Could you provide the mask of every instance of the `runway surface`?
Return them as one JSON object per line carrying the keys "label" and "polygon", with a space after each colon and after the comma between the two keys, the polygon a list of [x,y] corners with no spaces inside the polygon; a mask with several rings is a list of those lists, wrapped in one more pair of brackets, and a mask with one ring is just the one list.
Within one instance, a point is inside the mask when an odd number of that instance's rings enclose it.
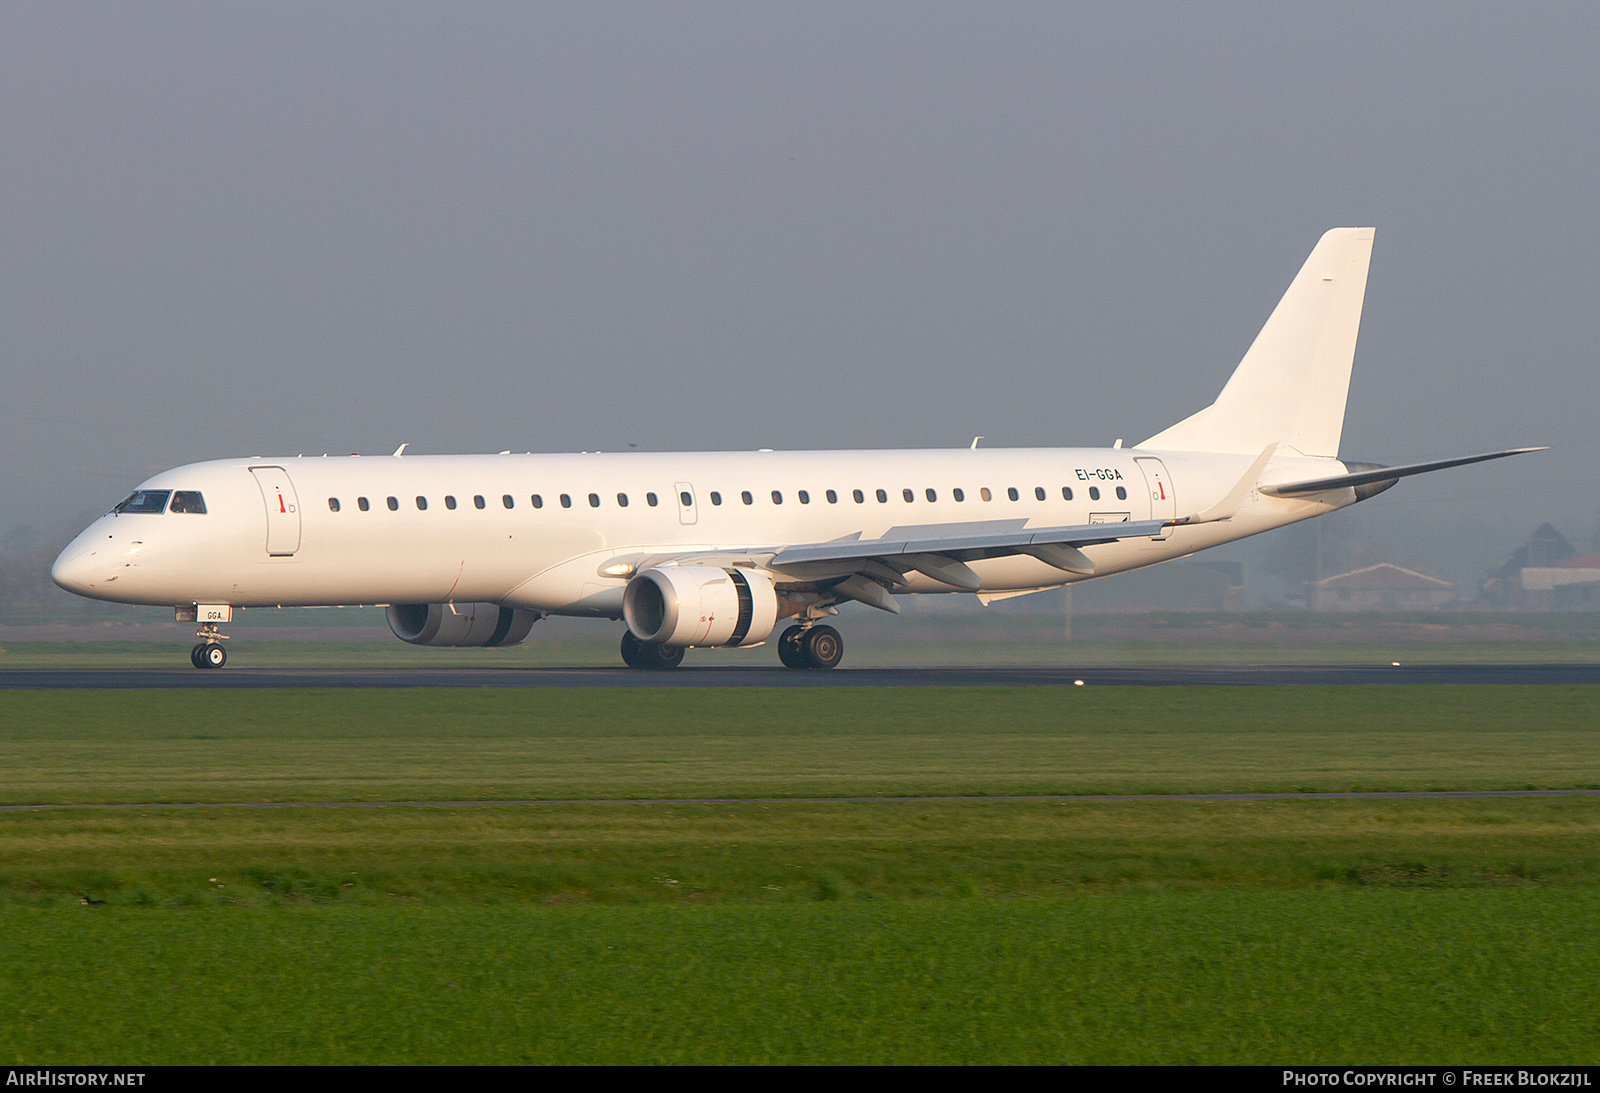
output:
{"label": "runway surface", "polygon": [[777,668],[685,668],[661,673],[622,668],[265,668],[231,667],[218,670],[17,669],[0,671],[0,690],[363,688],[452,687],[507,688],[556,687],[738,687],[1097,686],[1476,684],[1600,684],[1600,664],[1226,666],[845,668],[822,672],[800,672]]}

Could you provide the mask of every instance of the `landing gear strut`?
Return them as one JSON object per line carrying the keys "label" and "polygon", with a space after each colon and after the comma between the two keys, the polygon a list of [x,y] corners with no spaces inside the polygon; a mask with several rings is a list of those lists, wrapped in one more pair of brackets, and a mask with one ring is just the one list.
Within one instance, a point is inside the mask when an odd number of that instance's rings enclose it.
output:
{"label": "landing gear strut", "polygon": [[679,667],[685,656],[685,648],[638,641],[631,631],[625,631],[621,641],[621,654],[624,661],[629,667],[642,670],[670,670]]}
{"label": "landing gear strut", "polygon": [[197,633],[197,637],[203,639],[191,649],[191,664],[198,669],[214,669],[223,667],[227,660],[227,653],[221,642],[226,636],[219,633],[216,623],[203,623]]}
{"label": "landing gear strut", "polygon": [[842,659],[843,645],[842,638],[836,629],[827,625],[806,626],[802,624],[791,627],[782,634],[778,641],[779,658],[785,667],[797,670],[826,670],[835,667]]}

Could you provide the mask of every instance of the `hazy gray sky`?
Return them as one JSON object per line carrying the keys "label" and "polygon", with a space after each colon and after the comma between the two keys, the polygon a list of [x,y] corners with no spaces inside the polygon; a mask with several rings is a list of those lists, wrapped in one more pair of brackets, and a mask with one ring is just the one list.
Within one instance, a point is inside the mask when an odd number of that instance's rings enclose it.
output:
{"label": "hazy gray sky", "polygon": [[1342,453],[1394,463],[1523,444],[1555,444],[1556,452],[1408,483],[1358,511],[1403,536],[1490,523],[1522,533],[1544,518],[1585,537],[1600,506],[1596,191],[1600,18],[1594,5],[1258,5],[624,4],[36,4],[0,3],[0,529],[110,506],[149,473],[182,462],[239,454],[527,450],[963,446],[981,432],[995,445],[1134,443],[1211,400],[1323,229],[1366,223],[1379,229]]}

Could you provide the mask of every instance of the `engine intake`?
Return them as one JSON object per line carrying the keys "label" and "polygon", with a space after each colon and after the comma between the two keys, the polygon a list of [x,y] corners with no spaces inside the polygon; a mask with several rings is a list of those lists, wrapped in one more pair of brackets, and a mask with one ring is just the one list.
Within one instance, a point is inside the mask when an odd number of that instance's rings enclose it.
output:
{"label": "engine intake", "polygon": [[542,616],[537,612],[484,603],[466,604],[398,604],[387,607],[386,616],[392,632],[401,640],[417,645],[448,647],[491,647],[516,645],[526,638],[533,625]]}
{"label": "engine intake", "polygon": [[778,597],[769,576],[748,569],[684,566],[647,569],[630,580],[624,592],[624,615],[631,633],[641,641],[670,646],[746,646],[764,643],[776,624],[779,610]]}

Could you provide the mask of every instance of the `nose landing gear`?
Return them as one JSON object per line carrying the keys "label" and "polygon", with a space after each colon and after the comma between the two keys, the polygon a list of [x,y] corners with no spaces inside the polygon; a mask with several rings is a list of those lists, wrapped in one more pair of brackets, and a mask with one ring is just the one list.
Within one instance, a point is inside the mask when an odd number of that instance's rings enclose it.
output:
{"label": "nose landing gear", "polygon": [[203,639],[191,649],[191,664],[198,669],[214,669],[223,667],[227,660],[227,652],[220,642],[226,639],[225,635],[219,634],[216,623],[204,623],[197,632],[197,637]]}

